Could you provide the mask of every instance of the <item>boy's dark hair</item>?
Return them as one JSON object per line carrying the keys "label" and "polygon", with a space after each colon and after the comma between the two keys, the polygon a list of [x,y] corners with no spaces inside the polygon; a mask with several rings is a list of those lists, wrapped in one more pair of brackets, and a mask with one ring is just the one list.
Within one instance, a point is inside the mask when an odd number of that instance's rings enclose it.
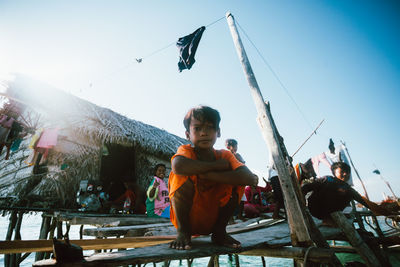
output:
{"label": "boy's dark hair", "polygon": [[226,147],[230,146],[234,147],[232,146],[237,146],[238,144],[238,142],[234,139],[226,139],[225,143]]}
{"label": "boy's dark hair", "polygon": [[212,123],[216,130],[219,130],[220,116],[218,111],[210,107],[206,106],[199,106],[193,108],[188,111],[184,118],[183,123],[185,128],[187,132],[190,132],[190,127],[191,119],[192,117],[202,122],[208,122]]}
{"label": "boy's dark hair", "polygon": [[340,168],[350,174],[351,170],[350,166],[347,164],[343,162],[336,162],[331,165],[331,170],[334,175],[335,170],[338,168]]}
{"label": "boy's dark hair", "polygon": [[160,163],[156,165],[155,166],[153,170],[155,176],[156,174],[156,173],[159,167],[161,167],[161,166],[165,168],[166,170],[166,165],[161,163]]}

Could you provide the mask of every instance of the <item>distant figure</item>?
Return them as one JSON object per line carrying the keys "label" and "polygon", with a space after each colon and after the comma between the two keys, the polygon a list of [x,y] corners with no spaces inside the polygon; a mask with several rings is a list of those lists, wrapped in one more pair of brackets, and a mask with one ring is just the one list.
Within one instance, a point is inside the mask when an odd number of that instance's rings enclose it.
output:
{"label": "distant figure", "polygon": [[246,186],[245,191],[245,193],[247,201],[245,202],[244,209],[245,216],[248,218],[252,218],[259,217],[261,213],[264,213],[269,211],[269,207],[267,203],[263,203],[263,193],[271,192],[272,191],[272,187],[267,182],[265,186],[266,187],[254,186]]}
{"label": "distant figure", "polygon": [[312,195],[307,198],[307,205],[312,215],[313,216],[323,220],[324,224],[329,225],[334,225],[329,214],[336,211],[341,211],[348,206],[351,200],[355,200],[368,208],[377,215],[388,215],[391,213],[374,203],[363,197],[347,183],[350,175],[350,166],[343,162],[338,162],[333,164],[332,163],[331,171],[334,176],[326,176],[322,178],[314,180],[313,182],[305,184],[301,188],[304,195],[312,191]]}
{"label": "distant figure", "polygon": [[135,180],[131,179],[127,176],[125,176],[123,182],[125,188],[125,192],[112,202],[112,210],[122,210],[123,213],[132,214],[132,213],[137,214],[145,214],[146,208],[142,200],[142,191],[139,187]]}
{"label": "distant figure", "polygon": [[[242,156],[238,153],[237,154],[238,146],[238,142],[234,139],[226,139],[225,144],[226,148],[230,151],[231,151],[238,161],[244,164],[245,164],[245,161]],[[244,193],[239,204],[239,206],[236,212],[234,213],[237,213],[237,218],[241,220],[245,220],[245,217],[243,216],[244,208],[245,203],[247,199],[245,194]]]}
{"label": "distant figure", "polygon": [[283,219],[283,217],[279,215],[279,212],[281,208],[285,208],[282,190],[277,172],[274,165],[272,163],[272,165],[269,169],[269,180],[272,187],[274,199],[274,209],[272,217],[274,219]]}
{"label": "distant figure", "polygon": [[226,231],[226,227],[243,193],[245,185],[254,185],[258,183],[257,179],[244,164],[240,163],[231,153],[225,150],[215,150],[213,146],[220,135],[220,116],[218,111],[206,106],[199,106],[189,110],[185,117],[183,122],[186,129],[185,133],[187,138],[193,144],[179,146],[177,153],[171,159],[172,171],[169,177],[169,191],[171,203],[171,221],[177,229],[177,239],[170,243],[170,247],[176,249],[191,249],[191,235],[198,234],[212,234],[211,239],[216,244],[233,248],[240,248],[240,242],[231,237]]}
{"label": "distant figure", "polygon": [[239,153],[237,153],[238,147],[238,142],[234,139],[227,139],[225,142],[225,144],[226,148],[232,152],[238,161],[244,164],[245,162],[245,161]]}
{"label": "distant figure", "polygon": [[170,203],[168,189],[163,179],[165,177],[166,167],[164,164],[157,164],[154,169],[154,177],[147,191],[146,208],[148,217],[159,217],[170,218]]}

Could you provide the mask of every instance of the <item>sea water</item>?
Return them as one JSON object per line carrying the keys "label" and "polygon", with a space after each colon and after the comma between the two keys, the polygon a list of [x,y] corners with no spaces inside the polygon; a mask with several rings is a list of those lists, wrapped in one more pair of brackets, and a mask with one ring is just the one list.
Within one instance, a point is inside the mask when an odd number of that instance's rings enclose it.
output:
{"label": "sea water", "polygon": [[[23,217],[21,229],[21,240],[38,240],[39,236],[42,219],[41,213],[36,213],[32,214],[27,214]],[[274,267],[286,267],[293,266],[293,259],[287,259],[264,257],[267,266]],[[240,266],[262,266],[262,261],[261,257],[249,256],[239,256],[239,260]],[[9,216],[0,216],[0,240],[5,240],[9,223]],[[72,225],[69,233],[69,237],[71,240],[75,239],[79,239],[79,231],[80,225]],[[200,258],[194,259],[192,266],[198,267],[207,266],[210,257]],[[234,256],[232,264],[231,264],[227,255],[223,255],[219,257],[219,262],[221,266],[235,266]],[[23,267],[31,266],[35,260],[35,253],[31,253],[19,266]],[[185,260],[180,261],[172,261],[169,267],[187,266],[187,261]],[[4,255],[0,253],[0,266],[4,266]],[[88,256],[94,253],[93,249],[92,251],[84,251],[84,255]],[[157,263],[157,266],[160,267],[164,265],[163,263]],[[154,266],[151,264],[147,264],[147,266]],[[90,227],[85,225],[85,229]],[[85,237],[85,239],[89,239],[91,237]],[[63,229],[64,233],[65,229]]]}

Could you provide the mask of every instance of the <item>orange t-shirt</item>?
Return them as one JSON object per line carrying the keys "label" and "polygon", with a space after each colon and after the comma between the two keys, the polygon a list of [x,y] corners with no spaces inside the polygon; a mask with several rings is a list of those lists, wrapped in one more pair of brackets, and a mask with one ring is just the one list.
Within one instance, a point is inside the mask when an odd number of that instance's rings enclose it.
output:
{"label": "orange t-shirt", "polygon": [[[225,184],[204,180],[198,179],[197,175],[188,176],[178,175],[172,172],[171,171],[169,178],[169,197],[172,199],[176,190],[179,189],[189,178],[193,181],[195,188],[195,194],[193,198],[193,204],[190,213],[190,219],[192,234],[207,234],[211,233],[212,228],[217,220],[219,208],[225,206],[228,202],[232,193],[233,185]],[[213,150],[217,159],[225,158],[229,162],[232,169],[233,170],[245,165],[240,163],[230,151],[226,150]],[[183,156],[190,159],[197,159],[193,148],[190,144],[180,146],[176,154],[171,158],[171,162],[177,156]],[[177,229],[177,220],[175,216],[174,211],[171,204],[170,211],[170,215],[171,221]],[[244,186],[236,186],[238,195],[238,201],[240,201],[244,192]]]}

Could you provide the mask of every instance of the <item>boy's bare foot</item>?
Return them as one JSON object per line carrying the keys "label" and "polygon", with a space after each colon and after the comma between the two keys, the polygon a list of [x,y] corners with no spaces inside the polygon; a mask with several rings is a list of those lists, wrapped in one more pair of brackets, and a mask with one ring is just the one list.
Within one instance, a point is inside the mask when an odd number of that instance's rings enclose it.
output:
{"label": "boy's bare foot", "polygon": [[213,233],[211,237],[212,242],[218,245],[226,247],[235,248],[239,248],[241,247],[241,243],[225,232],[219,234]]}
{"label": "boy's bare foot", "polygon": [[170,243],[169,247],[174,249],[183,250],[187,250],[191,249],[191,235],[189,234],[187,235],[182,233],[178,233],[177,237],[174,241]]}

